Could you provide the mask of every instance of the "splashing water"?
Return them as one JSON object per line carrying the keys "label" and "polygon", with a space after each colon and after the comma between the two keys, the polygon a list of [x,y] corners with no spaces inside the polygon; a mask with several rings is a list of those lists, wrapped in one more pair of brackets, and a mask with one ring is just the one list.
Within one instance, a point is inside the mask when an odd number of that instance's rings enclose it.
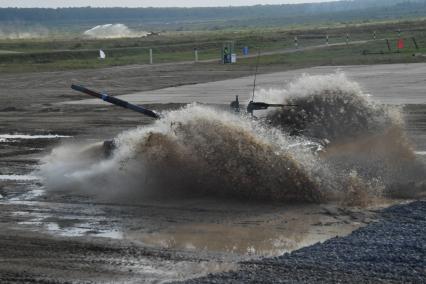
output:
{"label": "splashing water", "polygon": [[297,105],[288,111],[279,110],[269,114],[268,118],[274,126],[286,129],[291,133],[317,139],[327,139],[328,141],[339,142],[349,141],[358,136],[384,131],[391,126],[399,126],[403,123],[399,110],[393,110],[389,107],[376,104],[366,95],[362,92],[360,87],[357,83],[349,81],[342,72],[334,75],[320,76],[303,76],[298,80],[290,84],[289,88],[280,92],[272,92],[277,102]]}
{"label": "splashing water", "polygon": [[369,96],[364,94],[357,83],[349,81],[342,72],[334,75],[320,76],[304,76],[290,85],[288,89],[283,91],[281,102],[298,105],[289,111],[278,110],[270,113],[268,118],[273,126],[283,129],[295,135],[299,135],[313,139],[319,139],[326,142],[327,146],[322,158],[330,163],[335,171],[342,171],[346,174],[355,171],[364,178],[370,179],[379,179],[385,184],[421,177],[424,172],[424,166],[417,162],[413,149],[405,134],[402,114],[398,108],[378,104],[371,100]]}
{"label": "splashing water", "polygon": [[99,25],[87,30],[83,33],[83,35],[91,38],[98,38],[96,39],[105,38],[117,38],[130,37],[128,38],[135,37],[144,37],[148,35],[148,33],[146,32],[140,31],[136,31],[129,29],[126,25],[122,24],[107,24],[103,25]]}
{"label": "splashing water", "polygon": [[[85,184],[94,183],[115,188],[125,183],[127,189],[132,188],[146,194],[157,192],[172,194],[210,195],[242,197],[255,199],[294,200],[318,201],[323,197],[315,178],[317,165],[316,157],[304,148],[304,140],[297,137],[291,137],[274,128],[267,128],[258,123],[206,107],[193,104],[180,110],[167,113],[164,118],[158,121],[152,127],[142,127],[123,133],[116,138],[117,149],[111,159],[103,160],[98,163],[82,165],[85,161],[77,157],[75,162],[69,155],[73,152],[65,149],[57,149],[46,159],[41,171],[45,173],[63,169],[67,179],[81,182]],[[69,169],[74,163],[75,170]],[[59,172],[55,176],[63,176]],[[97,187],[91,184],[90,188]]]}
{"label": "splashing water", "polygon": [[[403,132],[399,112],[373,103],[361,90],[357,84],[346,79],[343,74],[322,76],[304,76],[283,90],[264,90],[260,92],[266,102],[298,104],[293,110],[276,110],[268,113],[267,123],[193,104],[176,111],[167,112],[162,119],[149,126],[126,131],[115,138],[116,149],[111,158],[103,159],[100,146],[95,145],[81,149],[66,147],[57,148],[44,159],[41,172],[51,188],[80,188],[95,193],[99,191],[103,197],[114,196],[128,197],[156,195],[165,196],[187,195],[192,196],[222,196],[258,200],[319,202],[338,198],[353,204],[365,203],[373,195],[382,194],[383,190],[398,170],[400,179],[414,178],[425,169],[416,163],[414,154]],[[325,149],[321,154],[312,152],[307,145],[319,140],[324,141]]]}

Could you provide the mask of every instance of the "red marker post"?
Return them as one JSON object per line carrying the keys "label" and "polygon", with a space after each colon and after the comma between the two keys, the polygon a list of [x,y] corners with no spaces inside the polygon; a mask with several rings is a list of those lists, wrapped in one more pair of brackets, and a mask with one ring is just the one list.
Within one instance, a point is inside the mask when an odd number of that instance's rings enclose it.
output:
{"label": "red marker post", "polygon": [[405,45],[404,41],[403,39],[399,39],[397,43],[397,48],[400,50],[404,49]]}

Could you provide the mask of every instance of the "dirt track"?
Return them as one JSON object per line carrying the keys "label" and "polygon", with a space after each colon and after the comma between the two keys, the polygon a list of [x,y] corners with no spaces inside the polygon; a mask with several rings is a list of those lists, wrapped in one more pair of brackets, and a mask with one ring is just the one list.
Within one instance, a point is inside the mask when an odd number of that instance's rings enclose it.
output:
{"label": "dirt track", "polygon": [[[356,228],[371,223],[376,217],[376,207],[369,210],[349,209],[336,205],[319,205],[285,206],[281,204],[256,204],[210,200],[165,200],[126,205],[119,201],[112,203],[99,202],[89,196],[75,192],[45,193],[42,182],[35,180],[16,180],[10,179],[0,180],[0,282],[68,282],[103,282],[107,281],[128,282],[180,280],[238,268],[238,261],[278,255],[338,235],[346,235]],[[37,166],[40,158],[55,146],[68,141],[99,141],[136,125],[149,124],[151,120],[121,109],[100,105],[65,105],[56,103],[86,98],[69,90],[70,83],[80,83],[118,95],[181,85],[199,83],[250,75],[252,70],[230,71],[214,64],[184,65],[138,66],[118,67],[99,70],[10,75],[0,77],[0,134],[58,134],[72,137],[49,139],[16,139],[0,143],[0,175],[29,175]],[[425,127],[424,123],[425,105],[406,107],[408,130],[420,149],[424,151]],[[159,110],[180,106],[169,104],[153,104],[153,108]],[[278,69],[266,70],[262,72],[278,71]]]}

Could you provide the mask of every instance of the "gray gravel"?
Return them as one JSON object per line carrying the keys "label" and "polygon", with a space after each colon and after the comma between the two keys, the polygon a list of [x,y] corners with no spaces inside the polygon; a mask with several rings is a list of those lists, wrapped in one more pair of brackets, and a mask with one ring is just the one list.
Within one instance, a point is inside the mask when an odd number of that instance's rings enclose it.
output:
{"label": "gray gravel", "polygon": [[419,201],[406,205],[399,205],[383,210],[381,219],[377,222],[356,231],[347,237],[334,239],[275,258],[242,263],[240,271],[211,275],[203,278],[187,281],[187,283],[426,283],[426,201]]}

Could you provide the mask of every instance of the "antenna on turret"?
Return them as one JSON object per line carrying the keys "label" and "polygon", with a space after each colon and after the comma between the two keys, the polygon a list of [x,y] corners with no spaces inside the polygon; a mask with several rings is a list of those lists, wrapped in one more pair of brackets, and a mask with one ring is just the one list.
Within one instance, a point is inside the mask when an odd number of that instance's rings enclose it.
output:
{"label": "antenna on turret", "polygon": [[257,76],[259,64],[260,54],[261,54],[260,47],[258,50],[258,54],[257,56],[255,72],[254,77],[253,89],[252,96],[252,100],[250,101],[254,101],[256,85]]}

